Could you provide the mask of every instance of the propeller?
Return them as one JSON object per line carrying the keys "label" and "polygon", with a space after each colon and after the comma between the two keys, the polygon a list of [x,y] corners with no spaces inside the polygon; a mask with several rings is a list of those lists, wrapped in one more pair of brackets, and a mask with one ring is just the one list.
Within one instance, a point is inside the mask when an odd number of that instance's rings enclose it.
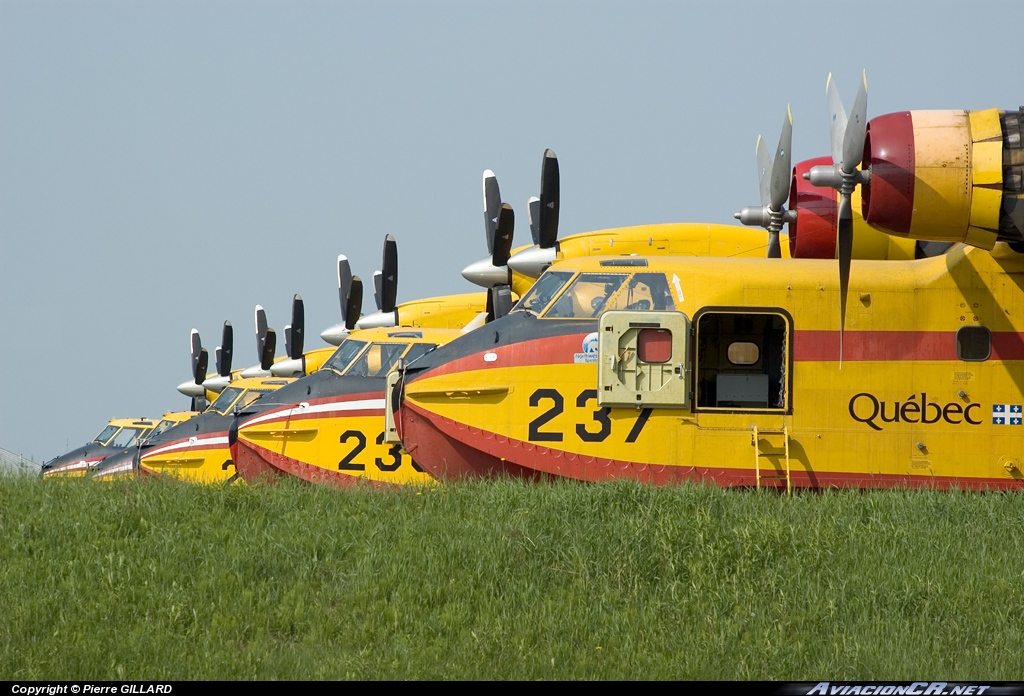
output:
{"label": "propeller", "polygon": [[529,204],[531,229],[537,246],[519,252],[509,260],[509,267],[519,273],[535,278],[539,277],[543,272],[555,259],[560,205],[560,181],[558,161],[553,149],[546,149],[542,161],[541,184],[540,196],[535,205],[532,200]]}
{"label": "propeller", "polygon": [[[257,364],[249,367],[242,371],[241,375],[245,378],[266,376],[273,361],[273,357],[276,350],[276,334],[268,325],[264,308],[260,305],[256,305],[254,319],[256,335],[256,346]],[[269,344],[269,362],[266,358]]]}
{"label": "propeller", "polygon": [[389,233],[385,238],[382,263],[382,270],[374,273],[375,297],[378,308],[378,313],[360,318],[356,324],[356,328],[364,329],[368,328],[397,326],[399,322],[397,310],[398,264],[397,242]]}
{"label": "propeller", "polygon": [[352,276],[350,285],[346,300],[344,316],[345,326],[348,331],[354,330],[356,324],[360,317],[363,297],[363,287],[361,279],[357,276]]}
{"label": "propeller", "polygon": [[325,342],[338,346],[347,338],[349,332],[354,329],[356,321],[360,318],[362,306],[362,281],[353,276],[348,259],[343,255],[338,255],[338,281],[339,299],[342,322],[323,331],[320,335]]}
{"label": "propeller", "polygon": [[812,167],[804,176],[813,186],[832,187],[840,193],[838,209],[837,251],[839,264],[840,318],[840,329],[839,364],[842,365],[842,350],[853,242],[853,220],[851,196],[858,184],[867,184],[870,180],[869,172],[856,169],[862,162],[866,133],[866,109],[867,93],[866,72],[864,72],[852,109],[848,118],[831,72],[828,77],[826,91],[830,122],[831,155],[834,165]]}
{"label": "propeller", "polygon": [[216,364],[218,375],[225,377],[230,377],[233,351],[233,329],[230,321],[225,321],[222,332],[222,340],[221,345],[216,350]]}
{"label": "propeller", "polygon": [[177,390],[184,395],[192,398],[192,410],[202,410],[206,404],[203,382],[205,382],[208,365],[208,352],[202,347],[199,333],[197,329],[193,328],[190,334],[190,357],[192,380],[178,385]]}
{"label": "propeller", "polygon": [[774,161],[768,151],[763,138],[759,135],[757,139],[756,149],[761,207],[746,207],[733,216],[745,225],[764,227],[769,233],[769,239],[767,253],[767,258],[782,258],[779,237],[783,224],[796,221],[796,211],[787,211],[784,205],[789,196],[791,169],[792,115],[788,105]]}
{"label": "propeller", "polygon": [[303,353],[304,341],[303,337],[304,333],[304,304],[300,295],[296,294],[293,298],[292,307],[292,321],[290,325],[286,327],[286,352],[289,358],[294,360],[301,359]]}
{"label": "propeller", "polygon": [[273,363],[276,350],[276,333],[273,328],[268,328],[264,336],[260,357],[260,366],[263,371],[269,371]]}
{"label": "propeller", "polygon": [[540,237],[539,232],[540,200],[537,196],[529,197],[528,204],[528,210],[529,224],[531,232],[531,236],[535,245],[539,245],[539,241]]}
{"label": "propeller", "polygon": [[202,367],[200,372],[200,364],[202,353],[205,352],[202,346],[200,336],[197,329],[193,328],[190,335],[191,349],[191,362],[192,372],[195,384],[201,384],[205,378],[206,370],[206,361],[202,361]]}
{"label": "propeller", "polygon": [[233,329],[229,321],[225,321],[222,334],[222,343],[215,350],[215,364],[217,371],[216,375],[207,379],[203,383],[203,387],[207,390],[219,393],[231,382],[231,367],[233,351]]}
{"label": "propeller", "polygon": [[383,275],[381,270],[376,270],[373,274],[374,298],[378,313],[382,308],[382,297],[381,293],[382,289],[382,279]]}
{"label": "propeller", "polygon": [[293,298],[292,307],[292,322],[284,327],[287,358],[273,363],[269,369],[274,376],[305,376],[305,362],[303,352],[304,342],[303,338],[304,330],[304,304],[300,295],[296,294]]}
{"label": "propeller", "polygon": [[485,235],[489,257],[477,261],[464,268],[462,272],[463,277],[475,284],[488,289],[511,282],[511,273],[507,265],[510,248],[510,242],[507,250],[495,249],[495,238],[502,206],[497,180],[493,172],[488,169],[483,172],[483,192]]}
{"label": "propeller", "polygon": [[495,230],[497,225],[499,212],[502,202],[496,177],[492,170],[486,169],[483,174],[483,191],[485,234],[487,245],[488,253],[493,255]]}
{"label": "propeller", "polygon": [[513,209],[508,203],[502,203],[496,221],[492,258],[492,263],[495,268],[506,268],[506,282],[494,285],[488,290],[487,305],[487,322],[507,315],[512,308],[511,289],[511,273],[507,270],[513,239],[515,218]]}

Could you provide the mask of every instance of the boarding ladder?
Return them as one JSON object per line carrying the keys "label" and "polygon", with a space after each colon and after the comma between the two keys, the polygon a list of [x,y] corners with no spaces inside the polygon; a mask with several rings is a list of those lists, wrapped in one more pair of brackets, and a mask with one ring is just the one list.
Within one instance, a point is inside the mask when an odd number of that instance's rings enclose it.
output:
{"label": "boarding ladder", "polygon": [[781,435],[784,442],[785,466],[784,475],[786,482],[786,490],[789,495],[792,491],[790,457],[790,441],[787,425],[783,424],[782,429],[769,429],[759,430],[756,425],[752,426],[752,444],[755,450],[755,465],[756,487],[760,490],[762,480],[781,480],[783,475],[773,468],[771,472],[762,476],[760,462],[763,457],[776,456],[781,453],[775,452],[762,452],[760,442],[760,435]]}

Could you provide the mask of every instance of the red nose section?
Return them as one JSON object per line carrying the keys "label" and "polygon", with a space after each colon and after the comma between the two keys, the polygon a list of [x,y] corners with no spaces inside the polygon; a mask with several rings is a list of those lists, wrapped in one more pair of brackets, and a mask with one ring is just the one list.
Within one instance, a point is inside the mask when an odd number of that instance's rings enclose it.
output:
{"label": "red nose section", "polygon": [[794,258],[834,259],[836,255],[837,213],[837,204],[835,190],[812,186],[809,181],[803,180],[803,174],[809,171],[811,167],[820,165],[831,166],[832,162],[830,157],[823,157],[800,162],[795,164],[790,193],[790,208],[797,211],[797,221],[789,224],[790,255]]}
{"label": "red nose section", "polygon": [[235,464],[236,473],[247,483],[253,483],[257,481],[270,482],[279,477],[284,475],[283,471],[272,465],[268,459],[263,456],[259,450],[242,440],[238,440],[231,446],[232,458]]}
{"label": "red nose section", "polygon": [[864,158],[864,166],[870,168],[871,176],[870,183],[862,188],[862,212],[865,220],[869,225],[905,235],[910,229],[913,210],[915,179],[915,140],[911,112],[889,113],[873,119],[867,124]]}
{"label": "red nose section", "polygon": [[[537,480],[545,477],[541,472],[516,465],[510,462],[488,454],[468,445],[457,437],[448,434],[434,423],[434,419],[446,420],[440,416],[429,414],[404,402],[400,413],[403,426],[403,443],[409,443],[407,451],[422,469],[437,479],[450,481],[471,478],[503,476]],[[447,420],[445,424],[459,432],[468,441],[472,435],[467,426]]]}

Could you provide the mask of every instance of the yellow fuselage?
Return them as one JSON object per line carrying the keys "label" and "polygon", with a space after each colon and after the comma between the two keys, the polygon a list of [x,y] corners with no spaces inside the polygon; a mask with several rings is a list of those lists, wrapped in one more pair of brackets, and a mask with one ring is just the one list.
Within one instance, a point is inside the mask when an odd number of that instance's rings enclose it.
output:
{"label": "yellow fuselage", "polygon": [[[657,482],[696,478],[741,485],[856,486],[915,485],[993,487],[1016,486],[1024,482],[1020,458],[1024,437],[1020,416],[1024,393],[1024,291],[1014,279],[1024,271],[1024,258],[1000,244],[993,253],[964,247],[945,256],[917,261],[857,261],[853,265],[841,364],[836,268],[833,261],[700,258],[650,258],[646,268],[604,267],[597,258],[556,264],[550,270],[573,274],[644,273],[661,275],[672,296],[671,323],[627,304],[621,293],[606,302],[615,305],[618,342],[603,343],[597,319],[544,318],[560,306],[563,317],[588,305],[589,297],[554,296],[538,319],[518,311],[427,356],[424,369],[407,374],[398,418],[403,445],[427,471],[439,476],[462,476],[499,471],[559,475],[591,480],[624,476]],[[598,396],[606,391],[617,402],[602,406]],[[647,363],[637,357],[645,348],[657,360]],[[660,346],[666,331],[671,334],[665,354]],[[646,329],[650,344],[637,345]],[[622,377],[635,392],[620,389]]]}

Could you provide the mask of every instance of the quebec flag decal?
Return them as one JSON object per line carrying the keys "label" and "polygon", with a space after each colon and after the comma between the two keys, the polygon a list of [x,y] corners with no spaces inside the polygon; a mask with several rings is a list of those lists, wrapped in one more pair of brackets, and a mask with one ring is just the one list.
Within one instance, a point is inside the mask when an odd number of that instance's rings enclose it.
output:
{"label": "quebec flag decal", "polygon": [[1022,405],[1016,404],[994,404],[992,408],[992,421],[994,425],[1021,425],[1024,417],[1024,413],[1022,413]]}

